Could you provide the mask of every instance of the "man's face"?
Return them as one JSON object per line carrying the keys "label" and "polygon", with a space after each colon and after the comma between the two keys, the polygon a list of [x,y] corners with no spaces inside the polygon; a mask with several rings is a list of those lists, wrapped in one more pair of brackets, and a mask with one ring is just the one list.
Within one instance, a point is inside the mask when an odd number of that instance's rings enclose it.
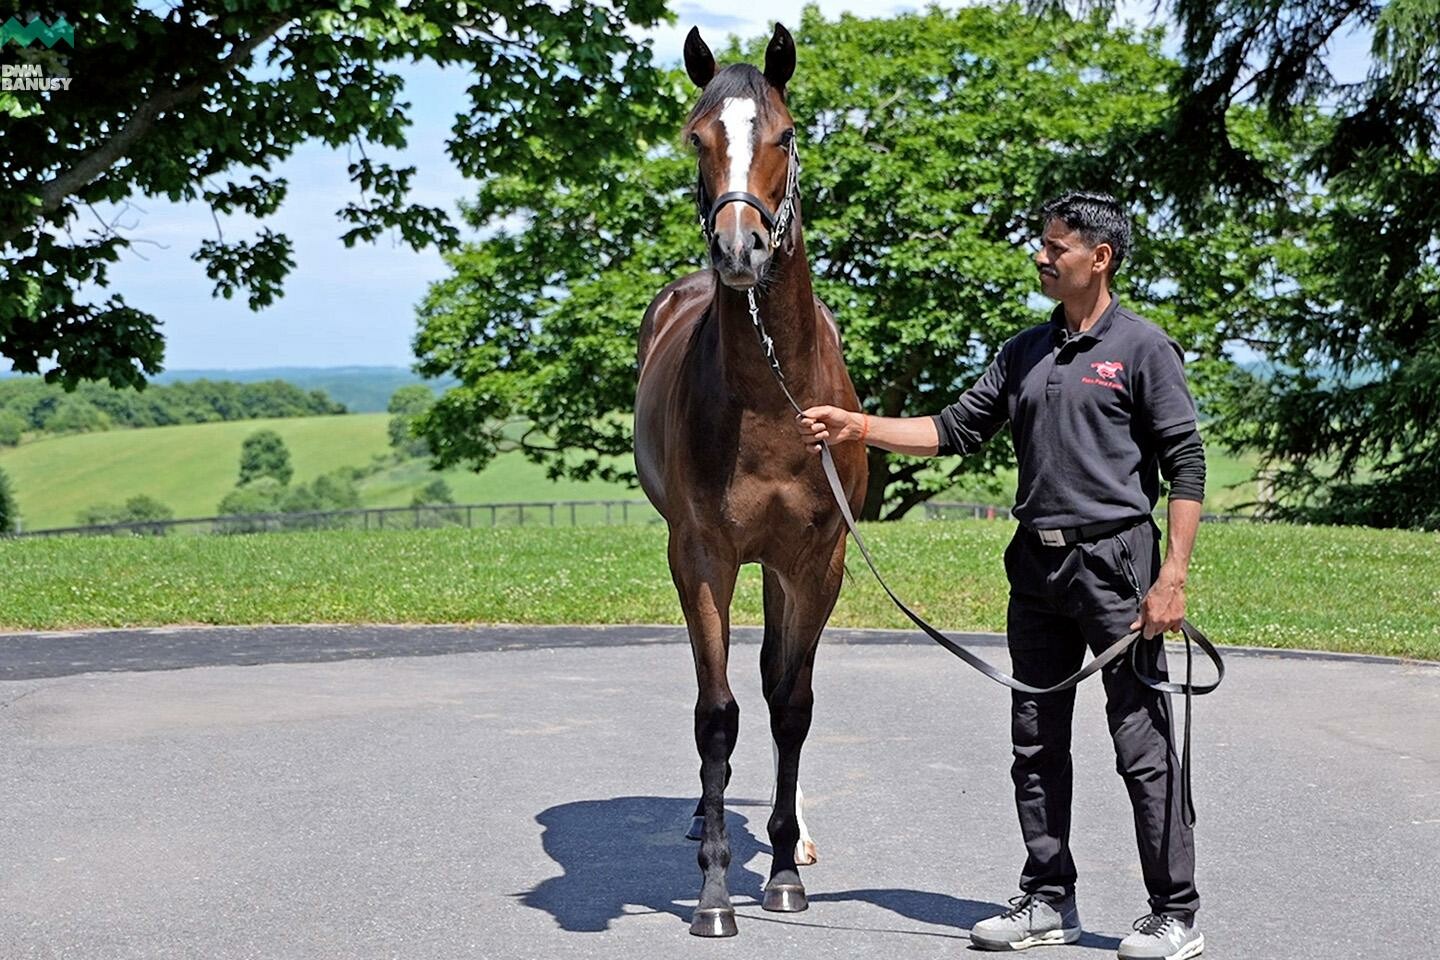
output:
{"label": "man's face", "polygon": [[1111,252],[1109,245],[1104,243],[1091,247],[1087,246],[1081,234],[1071,229],[1060,218],[1047,221],[1035,258],[1042,293],[1055,300],[1064,300],[1083,292],[1104,278],[1110,264]]}

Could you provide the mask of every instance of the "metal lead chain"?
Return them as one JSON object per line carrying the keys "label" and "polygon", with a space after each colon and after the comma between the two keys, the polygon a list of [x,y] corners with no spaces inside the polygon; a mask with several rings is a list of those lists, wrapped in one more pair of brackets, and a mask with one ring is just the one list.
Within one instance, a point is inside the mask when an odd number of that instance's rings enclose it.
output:
{"label": "metal lead chain", "polygon": [[783,393],[798,415],[803,413],[803,409],[792,396],[786,384],[784,376],[775,353],[773,340],[769,335],[760,316],[753,287],[747,290],[747,302],[752,324],[759,338],[761,347]]}

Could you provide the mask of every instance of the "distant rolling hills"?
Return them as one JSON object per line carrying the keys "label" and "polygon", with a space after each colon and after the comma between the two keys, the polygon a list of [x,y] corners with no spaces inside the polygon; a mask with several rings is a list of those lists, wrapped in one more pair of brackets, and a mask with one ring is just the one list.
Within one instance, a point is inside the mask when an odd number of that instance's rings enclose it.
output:
{"label": "distant rolling hills", "polygon": [[152,379],[157,385],[204,379],[215,381],[255,382],[271,380],[284,380],[304,390],[322,390],[333,400],[343,404],[352,413],[384,412],[390,397],[400,387],[422,383],[439,392],[455,384],[453,377],[426,381],[407,368],[358,366],[327,368],[281,367],[249,370],[201,369],[168,370]]}

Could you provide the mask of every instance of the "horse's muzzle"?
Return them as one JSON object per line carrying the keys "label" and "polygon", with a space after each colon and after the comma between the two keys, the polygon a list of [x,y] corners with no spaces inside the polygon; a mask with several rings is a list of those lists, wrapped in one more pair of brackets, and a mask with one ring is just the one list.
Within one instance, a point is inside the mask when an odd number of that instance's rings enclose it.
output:
{"label": "horse's muzzle", "polygon": [[753,230],[743,229],[732,233],[718,233],[713,236],[710,253],[712,264],[718,273],[723,284],[736,290],[748,290],[757,284],[770,258],[769,238],[763,233]]}

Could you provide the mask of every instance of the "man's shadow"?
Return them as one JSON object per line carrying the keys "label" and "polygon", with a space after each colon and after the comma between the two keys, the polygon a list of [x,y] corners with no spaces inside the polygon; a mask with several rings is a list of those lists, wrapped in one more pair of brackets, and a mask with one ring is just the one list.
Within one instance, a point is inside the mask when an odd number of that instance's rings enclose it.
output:
{"label": "man's shadow", "polygon": [[[543,828],[542,845],[547,854],[564,872],[517,896],[524,905],[550,913],[564,931],[601,932],[630,908],[671,915],[688,924],[694,907],[680,902],[698,897],[701,876],[696,862],[697,844],[684,838],[695,806],[694,797],[628,796],[608,799],[577,801],[548,808],[535,818]],[[971,925],[1004,909],[1003,905],[912,889],[876,888],[811,894],[811,903],[866,902],[915,921],[953,930],[951,934],[926,931],[922,935],[967,938]],[[748,818],[736,811],[736,807],[758,807],[768,814],[769,802],[727,799],[727,823],[732,855],[729,883],[733,903],[740,908],[755,906],[765,878],[745,866],[758,853],[770,854],[770,846],[751,833]],[[1114,949],[1120,941],[1086,934],[1080,945]],[[764,914],[778,922],[805,923],[804,915]]]}

